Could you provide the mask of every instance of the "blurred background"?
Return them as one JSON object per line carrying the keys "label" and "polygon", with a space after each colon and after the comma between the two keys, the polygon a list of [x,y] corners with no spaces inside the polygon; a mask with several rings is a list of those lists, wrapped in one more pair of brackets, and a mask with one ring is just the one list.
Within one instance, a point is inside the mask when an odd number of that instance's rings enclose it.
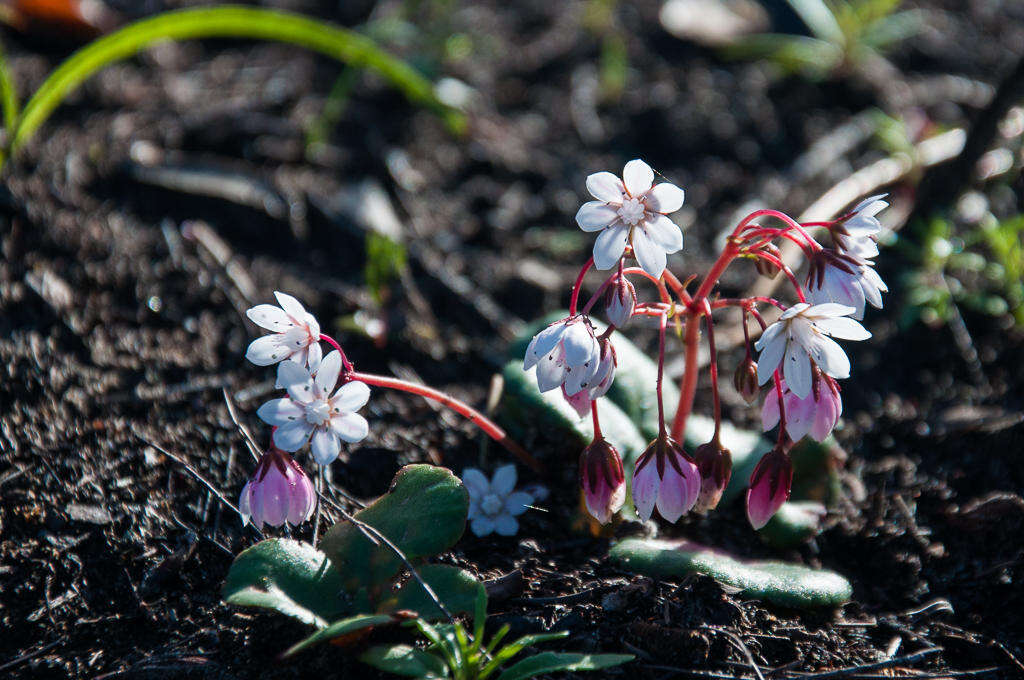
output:
{"label": "blurred background", "polygon": [[[602,649],[625,638],[663,664],[676,664],[673,649],[687,649],[687,666],[728,670],[738,653],[728,645],[680,641],[672,627],[637,630],[635,622],[659,617],[664,599],[689,602],[681,620],[769,630],[779,639],[756,649],[766,663],[869,660],[902,629],[945,647],[936,669],[995,668],[1022,673],[1024,426],[1024,205],[1024,3],[1012,0],[642,0],[262,2],[357,30],[428,78],[447,113],[412,103],[378,74],[286,45],[224,39],[159,44],[90,78],[5,165],[0,196],[0,532],[1,657],[21,677],[253,677],[295,632],[291,624],[263,616],[257,626],[218,604],[219,584],[233,551],[252,539],[173,463],[131,435],[134,428],[154,432],[233,497],[248,473],[220,391],[229,388],[250,423],[273,383],[242,360],[254,330],[242,313],[281,289],[301,298],[362,368],[428,381],[482,407],[511,340],[534,318],[565,306],[572,281],[593,243],[573,222],[588,174],[640,157],[685,191],[683,251],[669,260],[680,277],[704,271],[740,215],[768,206],[808,219],[830,219],[867,194],[890,194],[879,271],[892,289],[884,310],[867,313],[874,340],[852,349],[855,373],[844,385],[843,474],[846,493],[816,542],[789,551],[802,561],[844,568],[856,595],[843,616],[889,623],[864,631],[806,615],[775,614],[704,584],[651,585],[618,615],[586,602],[556,611],[509,607],[508,616],[570,627]],[[131,21],[198,2],[8,0],[0,4],[4,58],[22,102],[76,48]],[[425,459],[457,469],[480,460],[480,441],[464,424],[405,396],[376,395],[370,406],[371,436],[333,469],[335,482],[360,498],[382,493],[400,464]],[[522,542],[479,541],[452,558],[486,576],[547,565],[581,582],[603,575],[599,551],[573,542],[564,522],[574,506],[575,453],[537,431],[525,443],[540,456],[566,463],[552,486],[551,512],[529,515]],[[681,522],[679,532],[722,541],[743,554],[773,554],[748,530],[739,507]],[[286,678],[347,668],[340,654],[266,672]],[[766,285],[752,268],[735,267],[722,283],[727,295]],[[755,425],[758,416],[728,391],[727,415],[740,425]],[[741,334],[725,321],[721,336],[734,347]],[[654,335],[640,328],[636,342],[649,347]],[[740,358],[726,353],[723,372]]]}

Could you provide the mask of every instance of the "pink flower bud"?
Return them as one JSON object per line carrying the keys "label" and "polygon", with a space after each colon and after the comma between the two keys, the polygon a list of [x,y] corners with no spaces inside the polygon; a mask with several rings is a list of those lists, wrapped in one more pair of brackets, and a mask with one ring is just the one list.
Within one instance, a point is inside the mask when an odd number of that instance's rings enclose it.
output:
{"label": "pink flower bud", "polygon": [[316,494],[310,480],[299,464],[288,454],[273,447],[262,456],[252,477],[244,487],[239,500],[239,510],[244,523],[251,521],[260,530],[265,524],[276,527],[284,524],[297,525],[309,519],[316,505]]}
{"label": "pink flower bud", "polygon": [[[777,276],[780,270],[775,264],[759,257],[755,259],[755,266],[759,274],[773,280]],[[760,250],[768,254],[773,256],[777,259],[781,259],[781,251],[774,244],[768,243],[762,246]]]}
{"label": "pink flower bud", "polygon": [[732,468],[732,460],[730,451],[722,446],[720,442],[716,439],[698,447],[694,454],[694,459],[701,477],[701,486],[695,508],[699,513],[715,508],[718,504],[731,476]]}
{"label": "pink flower bud", "polygon": [[790,456],[777,445],[759,461],[751,476],[747,497],[747,511],[748,519],[755,530],[764,527],[781,506],[789,497],[792,481],[793,471]]}
{"label": "pink flower bud", "polygon": [[610,323],[619,328],[624,327],[632,315],[637,302],[635,288],[625,276],[616,277],[615,282],[609,286],[606,296],[606,315]]}
{"label": "pink flower bud", "polygon": [[650,518],[655,505],[663,518],[674,523],[694,506],[701,489],[700,474],[694,462],[677,442],[664,434],[650,444],[637,461],[632,478],[633,498],[637,513],[645,521]]}
{"label": "pink flower bud", "polygon": [[757,364],[750,355],[747,355],[744,360],[740,363],[734,375],[733,383],[736,390],[749,404],[753,404],[756,400],[760,392],[757,373]]}
{"label": "pink flower bud", "polygon": [[616,449],[602,438],[591,443],[581,454],[579,465],[580,481],[584,494],[588,510],[592,516],[602,524],[607,524],[613,514],[620,509],[624,502],[626,490],[624,472],[621,459]]}

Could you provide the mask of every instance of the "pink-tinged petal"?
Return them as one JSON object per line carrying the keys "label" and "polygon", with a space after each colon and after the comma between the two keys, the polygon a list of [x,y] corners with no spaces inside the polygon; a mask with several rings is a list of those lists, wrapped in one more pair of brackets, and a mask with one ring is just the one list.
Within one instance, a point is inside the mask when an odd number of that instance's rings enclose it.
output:
{"label": "pink-tinged petal", "polygon": [[632,491],[634,506],[639,517],[645,521],[650,519],[657,500],[661,481],[658,475],[657,462],[651,458],[641,469],[638,464],[634,471],[632,479]]}
{"label": "pink-tinged petal", "polygon": [[490,486],[491,492],[501,496],[506,496],[512,492],[517,482],[517,475],[515,466],[511,463],[500,467],[494,472]]}
{"label": "pink-tinged petal", "polygon": [[505,500],[505,512],[513,516],[517,516],[523,514],[534,501],[533,496],[527,492],[521,491],[517,491],[508,495]]}
{"label": "pink-tinged petal", "polygon": [[623,505],[626,492],[625,478],[621,458],[616,450],[603,439],[598,439],[586,448],[580,456],[579,467],[580,481],[589,513],[602,524],[606,524],[610,519]]}
{"label": "pink-tinged petal", "polygon": [[344,413],[349,413],[357,411],[367,403],[371,394],[370,389],[365,383],[358,381],[351,381],[344,384],[336,390],[330,401],[332,407],[339,410]]}
{"label": "pink-tinged petal", "polygon": [[278,335],[281,343],[294,353],[307,348],[310,343],[310,338],[308,332],[305,328],[298,326]]}
{"label": "pink-tinged petal", "polygon": [[813,390],[804,398],[800,398],[791,392],[785,398],[787,426],[786,426],[787,434],[792,441],[796,442],[803,438],[809,431],[813,422],[819,404],[814,399]]}
{"label": "pink-tinged petal", "polygon": [[485,516],[481,515],[472,519],[470,523],[470,528],[476,536],[481,537],[491,534],[495,531],[495,524],[493,520]]}
{"label": "pink-tinged petal", "polygon": [[609,172],[599,172],[588,176],[586,182],[587,189],[594,198],[606,203],[620,203],[623,199],[624,188],[622,182],[613,174]]}
{"label": "pink-tinged petal", "polygon": [[670,255],[682,249],[683,243],[683,236],[680,228],[670,218],[659,214],[646,221],[644,229],[653,243]]}
{"label": "pink-tinged petal", "polygon": [[245,485],[239,498],[238,509],[242,520],[243,526],[249,522],[252,517],[251,506],[251,498],[252,482],[250,481]]}
{"label": "pink-tinged petal", "polygon": [[511,515],[503,514],[496,518],[494,522],[494,532],[502,536],[513,536],[519,531],[519,525],[517,519]]}
{"label": "pink-tinged petal", "polygon": [[291,353],[291,349],[286,347],[281,339],[281,335],[276,334],[261,337],[251,342],[246,351],[246,359],[258,366],[268,366],[288,358]]}
{"label": "pink-tinged petal", "polygon": [[356,443],[365,438],[368,434],[368,423],[364,417],[358,414],[353,413],[350,413],[339,416],[335,416],[330,419],[330,428],[335,433],[343,440],[348,443]]}
{"label": "pink-tinged petal", "polygon": [[309,334],[314,341],[319,341],[320,337],[320,327],[318,322],[312,314],[307,313],[304,322]]}
{"label": "pink-tinged petal", "polygon": [[684,202],[684,190],[671,183],[664,182],[656,185],[652,188],[648,195],[647,204],[650,209],[656,212],[664,214],[672,213],[679,210],[682,206]]}
{"label": "pink-tinged petal", "polygon": [[650,166],[640,159],[634,159],[625,164],[623,175],[623,182],[628,193],[634,198],[639,197],[649,191],[653,185],[654,173]]}
{"label": "pink-tinged petal", "polygon": [[621,258],[627,243],[629,230],[623,223],[619,222],[604,229],[596,239],[593,250],[594,266],[599,270],[607,270],[615,266]]}
{"label": "pink-tinged petal", "polygon": [[579,209],[575,217],[578,226],[585,232],[592,232],[601,230],[613,223],[619,217],[616,208],[602,201],[590,201],[582,205]]}
{"label": "pink-tinged petal", "polygon": [[480,470],[475,468],[465,468],[462,474],[462,481],[472,499],[478,499],[483,497],[490,489],[490,482]]}
{"label": "pink-tinged petal", "polygon": [[257,416],[266,423],[275,426],[282,426],[292,422],[304,419],[305,412],[303,408],[292,400],[288,398],[279,398],[267,402],[260,406],[257,412]]}
{"label": "pink-tinged petal", "polygon": [[262,304],[251,308],[246,311],[246,316],[257,325],[262,328],[276,332],[285,332],[296,325],[294,321],[287,315],[283,309],[269,304]]}
{"label": "pink-tinged petal", "polygon": [[765,396],[761,414],[762,426],[763,431],[766,432],[772,429],[778,424],[780,416],[779,404],[777,391],[774,387],[767,392]]}
{"label": "pink-tinged petal", "polygon": [[826,380],[821,387],[821,398],[810,433],[815,440],[821,442],[827,438],[837,423],[842,411],[842,402],[838,391],[834,391]]}
{"label": "pink-tinged petal", "polygon": [[313,427],[303,419],[296,421],[277,427],[273,434],[273,441],[276,446],[286,452],[292,452],[296,451],[304,445],[308,440]]}
{"label": "pink-tinged petal", "polygon": [[328,465],[336,459],[340,453],[340,445],[339,436],[331,429],[320,427],[314,431],[311,441],[311,449],[314,459],[321,465]]}
{"label": "pink-tinged petal", "polygon": [[307,312],[301,303],[294,297],[285,293],[275,291],[274,294],[284,312],[297,323],[305,323],[306,316]]}
{"label": "pink-tinged petal", "polygon": [[783,371],[786,383],[793,393],[802,398],[807,396],[811,389],[811,383],[813,375],[808,354],[802,345],[791,341],[787,346],[784,362]]}
{"label": "pink-tinged petal", "polygon": [[581,419],[590,414],[591,410],[592,398],[587,390],[581,390],[575,394],[569,395],[563,385],[563,396],[567,402],[575,411]]}
{"label": "pink-tinged petal", "polygon": [[666,266],[667,258],[665,251],[650,239],[643,229],[634,229],[632,233],[632,245],[635,256],[642,269],[654,278],[660,278]]}
{"label": "pink-tinged petal", "polygon": [[314,383],[322,395],[329,395],[334,388],[341,370],[342,363],[339,351],[334,350],[324,357],[320,364],[314,379]]}
{"label": "pink-tinged petal", "polygon": [[529,370],[553,350],[567,329],[567,325],[563,320],[550,325],[532,338],[525,354],[524,365],[524,370]]}
{"label": "pink-tinged petal", "polygon": [[775,449],[761,459],[752,474],[747,496],[747,511],[748,519],[754,529],[762,529],[788,498],[792,481],[792,465],[788,456]]}
{"label": "pink-tinged petal", "polygon": [[700,489],[699,472],[694,464],[683,457],[676,459],[684,474],[680,474],[670,462],[666,463],[664,472],[659,489],[656,503],[659,514],[667,521],[674,523],[684,514],[691,509],[696,501]]}
{"label": "pink-tinged petal", "polygon": [[279,363],[276,380],[275,388],[280,389],[286,389],[291,386],[297,384],[303,384],[308,382],[312,379],[308,370],[303,366],[291,361]]}

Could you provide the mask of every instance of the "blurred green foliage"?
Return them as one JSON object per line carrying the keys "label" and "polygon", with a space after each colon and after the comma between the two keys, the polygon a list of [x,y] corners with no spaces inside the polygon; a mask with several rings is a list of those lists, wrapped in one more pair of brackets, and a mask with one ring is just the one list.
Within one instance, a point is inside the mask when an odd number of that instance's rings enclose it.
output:
{"label": "blurred green foliage", "polygon": [[373,232],[369,232],[366,241],[366,259],[364,269],[364,276],[367,287],[378,304],[383,304],[388,296],[387,290],[391,283],[398,279],[407,265],[407,252],[405,246],[385,235]]}
{"label": "blurred green foliage", "polygon": [[914,34],[920,27],[919,14],[913,10],[898,11],[901,0],[786,0],[808,28],[810,36],[783,34],[763,34],[746,37],[726,49],[726,54],[734,58],[757,59],[769,59],[785,72],[797,74],[816,80],[824,79],[858,66],[873,58],[880,58],[898,42]]}

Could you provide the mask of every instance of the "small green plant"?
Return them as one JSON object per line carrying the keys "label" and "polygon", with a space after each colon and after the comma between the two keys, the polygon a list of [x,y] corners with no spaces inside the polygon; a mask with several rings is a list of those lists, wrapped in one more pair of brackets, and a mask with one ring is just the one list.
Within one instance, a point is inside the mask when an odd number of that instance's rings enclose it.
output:
{"label": "small green plant", "polygon": [[545,642],[563,639],[570,634],[566,631],[553,633],[526,635],[508,644],[500,646],[510,629],[508,623],[501,627],[485,646],[486,596],[480,594],[476,602],[472,635],[461,622],[435,625],[418,618],[404,624],[414,627],[428,644],[423,649],[406,644],[388,644],[371,647],[359,658],[364,662],[381,670],[403,676],[428,679],[447,678],[454,680],[485,680],[494,676],[498,680],[523,680],[543,674],[561,671],[574,672],[604,669],[633,661],[633,654],[596,654],[545,652],[525,658],[502,670],[503,666],[528,647]]}
{"label": "small green plant", "polygon": [[936,216],[919,229],[920,246],[915,246],[907,253],[918,266],[907,275],[908,307],[903,319],[905,325],[920,319],[926,323],[946,323],[954,318],[958,305],[976,312],[994,316],[1011,315],[1018,327],[1024,324],[1024,214],[1001,220],[989,213],[984,216],[975,228],[958,237],[952,220]]}
{"label": "small green plant", "polygon": [[839,72],[856,68],[870,60],[882,57],[893,45],[916,32],[921,24],[917,15],[913,10],[898,11],[901,0],[786,0],[810,31],[811,36],[780,34],[763,34],[751,36],[728,48],[726,53],[736,58],[767,58],[786,72],[801,74],[814,79],[823,79]]}
{"label": "small green plant", "polygon": [[462,114],[445,105],[435,96],[432,83],[408,64],[381,50],[372,39],[349,30],[293,13],[251,7],[229,6],[176,10],[138,21],[93,42],[74,53],[52,72],[28,100],[19,113],[17,97],[5,63],[0,54],[0,100],[3,109],[6,137],[0,163],[23,146],[67,96],[98,71],[113,63],[133,56],[145,48],[162,41],[208,38],[239,38],[267,40],[293,44],[318,52],[354,67],[373,70],[412,101],[436,111],[455,132],[465,128]]}

